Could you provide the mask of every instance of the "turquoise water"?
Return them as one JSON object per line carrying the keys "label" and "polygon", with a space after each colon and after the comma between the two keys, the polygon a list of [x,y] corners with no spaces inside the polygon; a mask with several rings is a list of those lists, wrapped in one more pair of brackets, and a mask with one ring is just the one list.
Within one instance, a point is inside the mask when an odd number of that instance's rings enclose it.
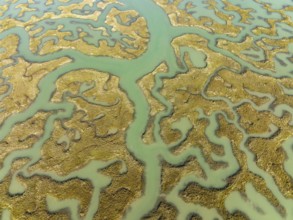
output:
{"label": "turquoise water", "polygon": [[[258,193],[252,184],[246,183],[246,194],[254,204],[261,204],[262,213],[254,210],[249,203],[245,203],[240,193],[236,191],[231,193],[225,201],[225,207],[231,213],[241,210],[251,219],[293,219],[293,201],[282,194],[271,175],[257,166],[254,155],[246,146],[249,139],[255,137],[268,138],[276,133],[279,128],[272,124],[268,133],[251,135],[239,125],[239,117],[235,109],[244,103],[251,103],[257,111],[267,111],[278,117],[282,117],[285,112],[293,115],[293,108],[285,104],[276,106],[273,110],[270,106],[274,99],[274,95],[247,91],[257,97],[266,97],[270,102],[257,106],[247,98],[236,104],[224,97],[209,97],[203,89],[202,95],[206,100],[225,101],[233,113],[235,118],[231,119],[223,112],[219,110],[207,116],[202,109],[198,108],[199,118],[206,119],[209,123],[205,131],[208,141],[223,147],[225,155],[212,155],[213,160],[227,164],[224,168],[215,170],[210,167],[199,148],[192,147],[178,155],[171,154],[171,150],[180,146],[194,127],[190,119],[184,116],[173,124],[173,129],[181,132],[181,139],[175,143],[165,144],[161,136],[160,122],[173,113],[172,105],[160,92],[163,86],[163,80],[187,72],[188,68],[184,60],[184,54],[188,54],[194,67],[199,69],[207,66],[207,56],[204,52],[195,50],[188,46],[180,48],[180,60],[183,65],[179,67],[174,49],[170,44],[174,39],[185,34],[198,35],[208,40],[208,49],[222,54],[239,63],[241,68],[234,73],[239,74],[248,69],[258,74],[275,78],[293,78],[293,65],[289,58],[293,56],[293,42],[288,45],[288,52],[277,52],[274,58],[275,71],[258,68],[230,51],[218,47],[217,42],[221,39],[233,42],[243,42],[246,36],[252,36],[255,42],[267,37],[276,41],[293,36],[293,27],[282,23],[282,15],[276,12],[270,13],[259,3],[269,3],[273,9],[280,9],[286,5],[292,5],[292,1],[229,1],[234,5],[252,9],[250,23],[240,23],[241,15],[236,11],[226,11],[223,1],[215,1],[217,10],[233,17],[232,24],[241,27],[241,32],[235,37],[223,34],[216,34],[197,27],[173,26],[166,12],[153,1],[147,0],[121,0],[119,4],[110,4],[102,11],[96,4],[71,12],[75,14],[92,13],[100,9],[101,13],[97,21],[77,18],[45,19],[35,24],[32,30],[43,29],[34,36],[40,36],[49,30],[55,30],[59,25],[63,25],[62,31],[73,33],[65,40],[75,40],[79,38],[78,27],[89,34],[83,40],[91,45],[99,46],[99,40],[106,40],[111,47],[115,43],[93,28],[103,27],[111,33],[111,38],[123,42],[123,35],[111,31],[111,27],[105,24],[106,15],[114,7],[121,11],[134,10],[145,19],[150,35],[146,51],[136,59],[122,59],[103,56],[87,55],[73,49],[63,49],[52,54],[42,55],[32,52],[29,48],[30,37],[25,27],[13,27],[0,33],[0,40],[15,34],[21,38],[15,58],[20,57],[31,63],[41,63],[64,57],[70,58],[71,62],[59,67],[42,78],[38,83],[39,92],[35,100],[25,111],[10,116],[1,124],[0,141],[10,133],[14,126],[27,120],[40,111],[53,112],[47,119],[42,136],[28,149],[14,151],[5,157],[0,172],[0,181],[9,174],[14,161],[21,158],[30,158],[27,163],[13,175],[9,189],[11,195],[23,194],[27,189],[15,178],[19,175],[30,179],[33,175],[46,176],[58,182],[62,182],[76,178],[89,181],[94,188],[88,211],[83,219],[79,213],[79,201],[75,199],[60,200],[48,194],[46,199],[49,212],[58,212],[65,208],[69,210],[71,219],[91,220],[99,209],[99,198],[101,190],[111,183],[111,178],[96,172],[117,162],[124,164],[123,160],[103,161],[92,161],[80,169],[65,176],[60,176],[54,173],[39,171],[29,172],[29,168],[40,160],[42,147],[51,136],[54,129],[54,122],[71,118],[74,112],[74,105],[66,100],[66,93],[61,103],[51,103],[51,98],[56,90],[56,81],[73,70],[92,69],[119,77],[119,86],[126,93],[134,108],[134,118],[126,132],[126,147],[133,157],[144,165],[144,189],[141,197],[132,203],[122,218],[132,220],[141,219],[155,208],[161,196],[162,160],[176,167],[182,164],[191,156],[195,157],[205,173],[206,179],[189,173],[166,195],[165,200],[176,207],[178,211],[177,219],[186,219],[194,213],[205,219],[222,219],[217,210],[208,208],[198,204],[186,203],[179,197],[179,193],[190,183],[195,183],[206,188],[221,189],[227,185],[227,178],[236,174],[242,168],[233,153],[230,139],[217,136],[218,123],[217,116],[222,115],[228,123],[233,124],[243,135],[240,148],[246,156],[248,168],[254,174],[264,179],[267,186],[286,211],[286,216],[282,216],[264,196]],[[145,144],[142,139],[148,125],[150,114],[150,104],[137,82],[150,73],[164,61],[168,67],[168,74],[157,74],[152,94],[166,108],[154,117],[154,131],[155,143]],[[8,5],[9,9],[2,14],[1,19],[11,17],[20,21],[29,21],[34,16],[40,17],[49,12],[60,14],[59,7],[69,5],[80,1],[56,2],[48,7],[43,3],[30,4],[30,8],[35,10],[19,16],[20,10],[19,4],[28,2],[25,0],[14,3],[1,2],[0,5]],[[178,5],[178,9],[187,10],[196,19],[206,15],[215,22],[226,25],[226,21],[221,18],[209,7],[207,1],[198,1],[184,0]],[[282,143],[288,157],[284,165],[286,172],[293,179],[292,165],[293,155],[292,149],[293,139],[291,138]],[[251,31],[257,27],[270,27],[267,19],[276,20],[276,36],[256,35]],[[241,52],[253,60],[262,62],[266,59],[264,50],[260,48],[252,48]],[[58,42],[58,36],[44,38],[40,48],[48,41]],[[2,219],[9,219],[9,211],[5,210],[2,215]],[[292,97],[292,89],[283,87],[285,93]],[[125,165],[120,170],[121,174],[128,172]],[[292,13],[286,12],[287,16],[292,19]],[[190,2],[194,7],[186,8]],[[126,42],[124,47],[132,47]],[[210,79],[217,73],[211,73]]]}

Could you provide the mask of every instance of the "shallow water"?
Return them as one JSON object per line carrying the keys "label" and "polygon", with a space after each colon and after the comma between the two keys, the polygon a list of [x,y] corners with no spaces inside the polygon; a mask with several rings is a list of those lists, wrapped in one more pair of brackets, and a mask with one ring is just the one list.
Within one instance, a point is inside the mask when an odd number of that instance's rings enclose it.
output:
{"label": "shallow water", "polygon": [[56,1],[36,2],[20,0],[0,3],[0,46],[1,84],[0,141],[2,166],[0,170],[0,184],[2,219],[197,219],[292,219],[293,199],[292,181],[293,175],[292,128],[293,54],[292,1],[202,1],[127,0],[115,1]]}

